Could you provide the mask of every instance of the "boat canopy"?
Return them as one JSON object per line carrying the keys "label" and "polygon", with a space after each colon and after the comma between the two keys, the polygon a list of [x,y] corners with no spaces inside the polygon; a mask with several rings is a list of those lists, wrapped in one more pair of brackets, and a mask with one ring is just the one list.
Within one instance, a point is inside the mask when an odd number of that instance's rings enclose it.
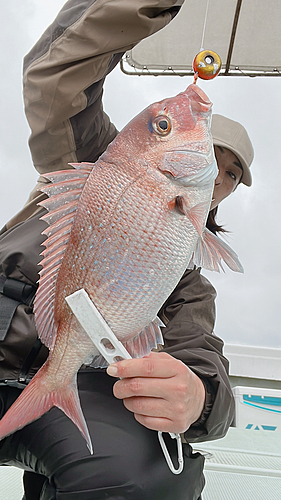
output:
{"label": "boat canopy", "polygon": [[121,63],[121,70],[127,74],[150,75],[177,75],[181,76],[193,74],[192,63],[195,56],[201,49],[212,50],[219,54],[222,62],[221,76],[281,76],[281,60],[280,56],[281,38],[280,22],[281,18],[281,2],[274,0],[185,0],[179,13],[166,28],[139,43],[136,47],[126,53]]}

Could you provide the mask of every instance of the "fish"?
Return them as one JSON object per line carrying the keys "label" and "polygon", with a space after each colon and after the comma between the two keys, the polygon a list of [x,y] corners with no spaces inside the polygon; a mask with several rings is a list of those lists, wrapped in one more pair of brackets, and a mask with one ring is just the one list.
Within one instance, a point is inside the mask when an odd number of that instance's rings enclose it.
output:
{"label": "fish", "polygon": [[42,191],[49,197],[40,203],[48,212],[41,218],[49,224],[42,234],[46,236],[42,257],[39,284],[34,305],[35,320],[40,340],[49,348],[49,357],[0,421],[0,440],[37,419],[54,406],[62,410],[79,429],[91,453],[93,448],[88,428],[80,404],[76,380],[78,371],[83,364],[99,367],[107,366],[95,346],[70,309],[65,298],[80,289],[84,289],[117,338],[121,341],[132,357],[146,356],[163,341],[160,321],[156,314],[177,284],[190,263],[217,271],[223,268],[223,261],[234,271],[243,272],[242,267],[236,254],[229,246],[206,228],[206,222],[210,207],[215,180],[218,170],[215,159],[210,128],[212,104],[204,92],[194,83],[181,93],[150,105],[128,123],[94,164],[85,162],[72,164],[70,169],[44,174],[49,183]]}

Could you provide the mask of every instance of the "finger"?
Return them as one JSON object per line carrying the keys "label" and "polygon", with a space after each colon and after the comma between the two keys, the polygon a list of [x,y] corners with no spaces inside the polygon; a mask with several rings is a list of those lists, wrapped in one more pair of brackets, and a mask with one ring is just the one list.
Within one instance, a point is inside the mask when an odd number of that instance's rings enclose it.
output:
{"label": "finger", "polygon": [[107,373],[112,376],[123,378],[132,377],[145,377],[168,378],[176,375],[178,372],[180,364],[185,365],[171,356],[165,353],[150,353],[150,355],[142,358],[137,358],[128,360],[124,360],[110,365],[107,369]]}
{"label": "finger", "polygon": [[115,383],[113,387],[113,392],[114,396],[118,399],[122,399],[129,398],[135,396],[141,396],[159,398],[174,400],[177,392],[178,392],[178,388],[174,389],[173,378],[166,379],[156,378],[135,377],[131,378],[124,378]]}
{"label": "finger", "polygon": [[180,428],[186,430],[193,421],[190,417],[189,412],[185,405],[180,401],[176,402],[172,405],[167,401],[161,398],[135,397],[130,398],[125,398],[123,401],[125,407],[130,411],[135,414],[141,415],[145,417],[162,418],[170,420],[173,424],[173,428]]}
{"label": "finger", "polygon": [[[166,401],[159,398],[147,398],[137,397],[135,398],[130,398],[123,400],[124,405],[128,410],[132,412],[137,420],[144,425],[155,430],[164,430],[170,432],[183,432],[187,430],[193,421],[189,416],[188,412],[181,403],[172,406]],[[160,427],[156,427],[161,419],[163,421]],[[165,422],[165,427],[163,427],[163,422]]]}
{"label": "finger", "polygon": [[155,417],[172,418],[173,415],[165,401],[160,398],[136,397],[126,398],[123,401],[124,405],[127,409],[133,413],[139,414],[139,415]]}
{"label": "finger", "polygon": [[137,414],[134,414],[134,418],[142,425],[151,430],[157,431],[168,432],[178,433],[185,432],[181,427],[176,427],[173,421],[169,419],[166,418],[145,416]]}
{"label": "finger", "polygon": [[190,383],[188,367],[185,367],[186,372],[183,377],[178,375],[167,378],[141,377],[123,378],[114,384],[113,389],[113,393],[118,399],[122,399],[135,396],[142,396],[162,398],[170,401],[171,405],[179,400],[185,402],[189,399],[192,386]]}

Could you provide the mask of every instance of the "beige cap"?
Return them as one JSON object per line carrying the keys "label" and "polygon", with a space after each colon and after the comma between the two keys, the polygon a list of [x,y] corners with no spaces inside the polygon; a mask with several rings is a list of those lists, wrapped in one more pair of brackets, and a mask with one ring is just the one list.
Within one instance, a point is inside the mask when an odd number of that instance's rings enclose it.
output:
{"label": "beige cap", "polygon": [[250,139],[246,130],[240,123],[218,114],[214,114],[212,118],[211,130],[213,138],[214,145],[225,147],[233,152],[241,162],[243,169],[243,174],[241,180],[241,182],[250,187],[252,183],[252,178],[250,170],[250,166],[254,157],[254,150]]}

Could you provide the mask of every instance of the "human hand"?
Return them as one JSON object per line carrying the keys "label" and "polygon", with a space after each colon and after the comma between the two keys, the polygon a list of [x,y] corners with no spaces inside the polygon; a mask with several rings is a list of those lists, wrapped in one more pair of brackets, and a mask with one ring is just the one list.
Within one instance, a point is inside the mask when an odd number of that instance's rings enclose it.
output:
{"label": "human hand", "polygon": [[135,419],[147,428],[164,432],[183,433],[200,417],[203,410],[205,399],[205,388],[199,377],[180,361],[166,353],[152,353],[148,356],[141,358],[125,360],[110,365],[107,369],[107,373],[112,376],[122,378],[114,384],[113,392],[115,397],[123,400],[125,407],[134,414]]}

